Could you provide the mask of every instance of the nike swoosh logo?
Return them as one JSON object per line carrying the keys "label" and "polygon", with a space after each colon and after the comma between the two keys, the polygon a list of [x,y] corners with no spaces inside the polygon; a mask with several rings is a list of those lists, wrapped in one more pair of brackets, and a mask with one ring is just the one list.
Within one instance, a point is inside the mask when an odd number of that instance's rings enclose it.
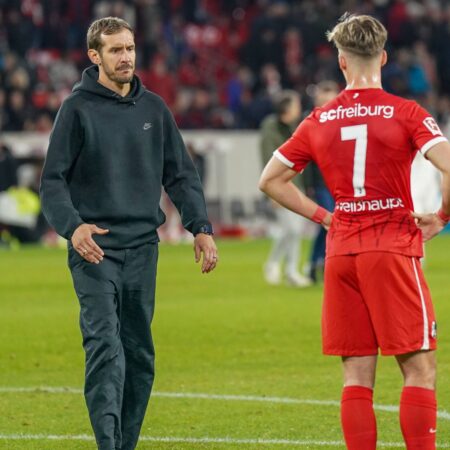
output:
{"label": "nike swoosh logo", "polygon": [[152,127],[152,123],[145,123],[143,126],[143,130],[147,130],[151,128]]}
{"label": "nike swoosh logo", "polygon": [[429,433],[435,433],[438,431],[435,429],[430,428],[429,431]]}

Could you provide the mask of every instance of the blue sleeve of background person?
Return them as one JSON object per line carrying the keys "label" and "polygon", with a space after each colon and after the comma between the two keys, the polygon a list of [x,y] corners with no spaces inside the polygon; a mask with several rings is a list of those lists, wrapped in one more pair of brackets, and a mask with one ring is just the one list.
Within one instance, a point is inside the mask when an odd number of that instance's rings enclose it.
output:
{"label": "blue sleeve of background person", "polygon": [[164,112],[164,166],[162,183],[168,195],[179,211],[184,228],[191,232],[195,235],[203,225],[209,224],[203,190],[200,179],[191,158],[186,149],[180,133],[173,117],[169,110],[165,107]]}
{"label": "blue sleeve of background person", "polygon": [[76,112],[66,101],[58,112],[51,135],[47,154],[41,179],[40,193],[43,212],[49,223],[56,231],[60,235],[69,240],[75,230],[83,221],[74,206],[72,201],[68,184],[71,169],[81,149],[83,138],[80,121]]}

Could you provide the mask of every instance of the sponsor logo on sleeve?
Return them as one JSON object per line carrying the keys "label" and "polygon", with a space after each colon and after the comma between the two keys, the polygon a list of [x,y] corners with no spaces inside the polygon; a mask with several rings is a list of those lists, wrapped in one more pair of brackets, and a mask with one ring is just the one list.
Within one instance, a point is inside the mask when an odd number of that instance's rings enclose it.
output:
{"label": "sponsor logo on sleeve", "polygon": [[423,123],[426,127],[434,136],[437,135],[442,136],[442,133],[438,125],[434,119],[435,118],[430,117],[426,117],[428,118],[424,119]]}

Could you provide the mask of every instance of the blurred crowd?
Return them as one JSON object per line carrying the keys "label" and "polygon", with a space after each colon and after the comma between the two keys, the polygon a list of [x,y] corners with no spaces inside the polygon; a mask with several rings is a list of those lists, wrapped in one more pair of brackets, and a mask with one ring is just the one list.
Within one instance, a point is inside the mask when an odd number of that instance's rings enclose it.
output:
{"label": "blurred crowd", "polygon": [[[344,85],[337,66],[335,50],[326,42],[325,33],[345,11],[375,15],[386,25],[389,33],[389,61],[384,71],[384,87],[392,93],[416,99],[436,116],[444,128],[448,128],[450,110],[450,2],[443,0],[341,0],[93,0],[0,0],[0,131],[30,130],[48,132],[59,106],[89,62],[86,57],[85,36],[89,24],[96,18],[109,15],[121,16],[136,29],[137,55],[137,71],[147,88],[162,96],[173,112],[180,128],[207,128],[238,129],[257,128],[265,116],[272,112],[272,97],[283,89],[293,89],[304,95],[319,80],[333,79]],[[304,104],[310,98],[303,95]]]}

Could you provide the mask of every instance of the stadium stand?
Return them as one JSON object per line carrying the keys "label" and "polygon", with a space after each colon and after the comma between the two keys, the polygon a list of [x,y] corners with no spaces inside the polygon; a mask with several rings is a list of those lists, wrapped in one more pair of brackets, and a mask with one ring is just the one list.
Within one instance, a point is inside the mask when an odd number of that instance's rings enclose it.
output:
{"label": "stadium stand", "polygon": [[135,28],[138,47],[138,71],[147,87],[162,96],[172,109],[181,128],[255,129],[272,108],[271,96],[283,88],[291,88],[305,94],[309,86],[323,79],[335,79],[341,81],[333,49],[325,42],[324,35],[327,28],[346,10],[375,15],[385,23],[390,35],[390,60],[384,71],[384,85],[389,92],[418,99],[436,117],[447,132],[450,120],[450,46],[439,44],[450,40],[450,6],[444,1],[353,0],[349,1],[209,0],[0,0],[0,131],[26,130],[48,132],[58,107],[88,63],[85,54],[84,36],[89,23],[100,16],[117,15],[129,21]]}

